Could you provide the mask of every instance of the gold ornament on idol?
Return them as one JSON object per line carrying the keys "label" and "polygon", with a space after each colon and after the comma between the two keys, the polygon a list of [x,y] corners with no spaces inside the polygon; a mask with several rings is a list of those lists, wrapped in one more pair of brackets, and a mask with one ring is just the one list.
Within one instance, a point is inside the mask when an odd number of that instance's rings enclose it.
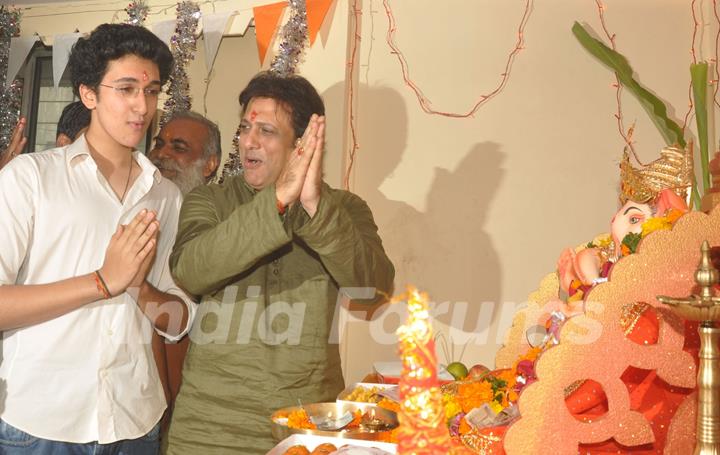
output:
{"label": "gold ornament on idol", "polygon": [[626,148],[620,165],[621,171],[621,193],[620,198],[622,205],[629,200],[640,203],[652,202],[663,189],[671,189],[679,196],[689,202],[689,194],[693,179],[693,168],[692,143],[685,149],[674,147],[668,147],[661,150],[659,158],[646,165],[637,168],[633,167],[630,161],[630,155]]}

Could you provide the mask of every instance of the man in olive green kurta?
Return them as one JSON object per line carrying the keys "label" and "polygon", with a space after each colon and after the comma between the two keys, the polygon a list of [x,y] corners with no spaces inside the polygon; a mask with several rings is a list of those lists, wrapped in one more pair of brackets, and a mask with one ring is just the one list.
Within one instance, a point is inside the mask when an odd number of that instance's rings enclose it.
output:
{"label": "man in olive green kurta", "polygon": [[377,297],[390,293],[395,270],[384,252],[370,209],[362,199],[349,192],[333,189],[321,181],[324,134],[324,105],[314,88],[302,77],[280,78],[262,73],[254,78],[240,96],[243,113],[238,143],[245,171],[221,185],[201,186],[188,195],[183,205],[178,235],[170,263],[174,277],[188,292],[203,296],[184,367],[183,380],[174,411],[167,444],[169,454],[265,454],[274,444],[270,434],[270,414],[279,408],[296,405],[299,398],[305,403],[333,401],[343,388],[338,344],[331,339],[331,329],[340,287],[375,287]]}

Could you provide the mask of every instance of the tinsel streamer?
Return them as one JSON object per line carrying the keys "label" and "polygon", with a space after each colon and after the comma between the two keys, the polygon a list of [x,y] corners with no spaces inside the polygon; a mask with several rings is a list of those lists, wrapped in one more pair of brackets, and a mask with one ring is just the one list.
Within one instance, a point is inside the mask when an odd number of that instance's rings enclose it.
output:
{"label": "tinsel streamer", "polygon": [[143,26],[149,10],[149,6],[147,5],[145,0],[137,0],[130,3],[125,9],[125,10],[128,15],[128,19],[124,22],[127,24],[139,26]]}
{"label": "tinsel streamer", "polygon": [[239,126],[232,140],[233,147],[233,151],[229,154],[228,158],[223,167],[222,173],[217,182],[221,185],[227,177],[228,178],[242,174],[242,164],[239,152],[239,136],[240,130]]}
{"label": "tinsel streamer", "polygon": [[19,11],[0,5],[0,154],[9,146],[13,131],[19,119],[21,105],[22,85],[19,80],[15,80],[6,87],[6,82],[11,39],[20,35],[20,19],[21,15]]}
{"label": "tinsel streamer", "polygon": [[279,48],[278,54],[274,57],[270,67],[270,71],[281,76],[289,76],[295,73],[296,68],[300,61],[308,39],[307,13],[305,0],[289,0],[289,6],[291,10],[291,17],[283,27],[281,31],[281,35],[282,39]]}
{"label": "tinsel streamer", "polygon": [[164,111],[160,121],[160,127],[164,125],[174,112],[179,111],[190,110],[192,101],[189,91],[189,82],[186,68],[189,62],[194,60],[197,38],[196,31],[201,13],[198,5],[190,1],[184,1],[177,4],[177,23],[175,32],[171,39],[171,49],[174,59],[174,64],[170,76],[170,84],[168,90],[168,98],[164,104]]}

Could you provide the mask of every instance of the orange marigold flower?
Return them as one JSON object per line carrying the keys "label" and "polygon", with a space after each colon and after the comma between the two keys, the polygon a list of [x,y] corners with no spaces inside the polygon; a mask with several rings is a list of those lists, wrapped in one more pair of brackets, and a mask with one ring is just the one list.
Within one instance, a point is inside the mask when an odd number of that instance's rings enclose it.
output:
{"label": "orange marigold flower", "polygon": [[507,393],[503,393],[501,397],[501,401],[500,404],[503,409],[509,406],[509,400],[508,395]]}
{"label": "orange marigold flower", "polygon": [[298,429],[316,429],[316,425],[311,422],[307,414],[304,409],[299,409],[289,413],[288,418],[288,422],[287,424],[289,428]]}
{"label": "orange marigold flower", "polygon": [[467,413],[473,409],[479,407],[484,403],[488,403],[494,399],[494,395],[492,385],[485,381],[479,381],[477,382],[461,383],[458,388],[458,400],[462,408],[463,412]]}
{"label": "orange marigold flower", "polygon": [[669,222],[673,224],[686,212],[676,209],[670,209],[667,213],[666,217]]}
{"label": "orange marigold flower", "polygon": [[516,382],[516,374],[513,370],[509,369],[503,369],[493,373],[493,376],[506,382],[506,388],[511,388],[515,386]]}
{"label": "orange marigold flower", "polygon": [[630,250],[628,246],[624,244],[622,244],[621,247],[621,252],[622,256],[627,256],[631,254]]}
{"label": "orange marigold flower", "polygon": [[400,404],[396,402],[383,397],[380,402],[379,401],[377,405],[382,408],[398,413],[399,412]]}

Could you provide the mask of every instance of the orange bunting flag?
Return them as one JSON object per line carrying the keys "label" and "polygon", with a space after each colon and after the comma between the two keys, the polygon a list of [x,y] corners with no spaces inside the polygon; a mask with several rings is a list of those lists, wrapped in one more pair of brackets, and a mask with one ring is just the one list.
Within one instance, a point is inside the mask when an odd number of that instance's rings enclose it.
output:
{"label": "orange bunting flag", "polygon": [[280,2],[259,6],[253,8],[254,21],[255,25],[257,46],[261,65],[262,65],[281,16],[285,7],[287,6],[288,2]]}
{"label": "orange bunting flag", "polygon": [[320,29],[333,0],[307,0],[306,3],[307,21],[310,46],[314,43],[316,36]]}

